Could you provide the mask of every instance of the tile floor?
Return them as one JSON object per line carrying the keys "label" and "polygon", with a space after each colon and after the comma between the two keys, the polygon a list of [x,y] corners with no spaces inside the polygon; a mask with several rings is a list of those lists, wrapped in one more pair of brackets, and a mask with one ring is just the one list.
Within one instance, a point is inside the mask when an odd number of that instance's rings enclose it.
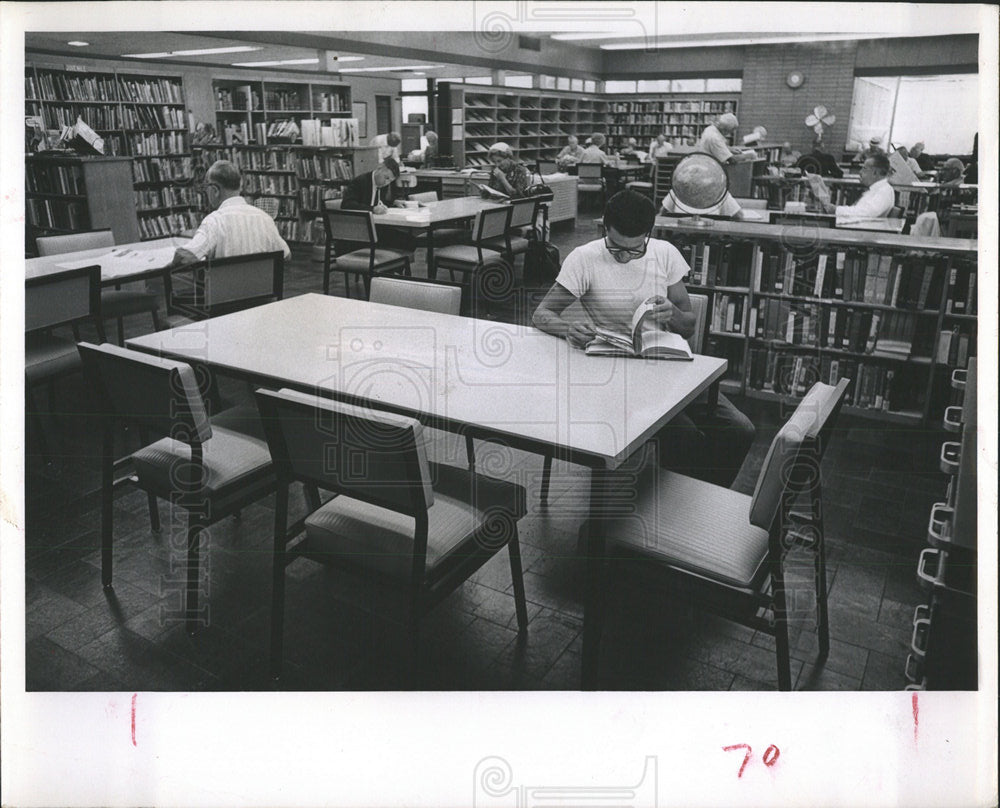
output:
{"label": "tile floor", "polygon": [[[190,639],[177,618],[181,600],[170,560],[175,533],[161,504],[162,533],[150,532],[144,494],[126,487],[115,501],[115,586],[111,593],[100,586],[97,427],[80,377],[60,382],[58,400],[83,403],[59,407],[50,424],[63,437],[56,469],[44,467],[29,431],[26,500],[26,686],[28,690],[239,690],[272,688],[267,672],[273,496],[212,527],[205,565],[210,625]],[[520,529],[530,623],[526,638],[518,638],[506,553],[501,552],[431,614],[425,625],[416,681],[405,673],[406,636],[374,608],[369,594],[337,573],[302,559],[287,571],[285,667],[279,688],[294,690],[381,689],[575,689],[579,686],[584,564],[577,551],[581,515],[573,494],[587,481],[587,471],[557,461],[548,508],[537,501],[541,458],[480,446],[526,484],[531,499]],[[816,662],[817,638],[809,615],[792,625],[793,684],[799,690],[901,690],[914,606],[924,599],[914,572],[932,502],[943,498],[946,481],[935,465],[942,434],[842,416],[824,465],[831,648],[825,663]],[[681,600],[664,600],[618,579],[613,585],[601,658],[601,687],[612,690],[767,690],[777,688],[772,637],[693,610]],[[737,400],[758,426],[758,437],[734,487],[748,493],[778,422],[777,407],[761,401]],[[287,269],[286,295],[320,290],[322,266],[297,253]],[[575,229],[556,228],[552,237],[564,254],[597,233],[582,219]],[[446,435],[433,447],[436,454],[462,462],[462,448]],[[792,576],[806,595],[812,592],[810,574],[794,570],[806,557],[792,556]],[[235,401],[248,395],[241,385],[228,385],[224,398]],[[531,301],[520,312],[499,312],[503,319],[522,318]],[[144,321],[128,325],[140,334]],[[305,503],[292,497],[300,513]]]}

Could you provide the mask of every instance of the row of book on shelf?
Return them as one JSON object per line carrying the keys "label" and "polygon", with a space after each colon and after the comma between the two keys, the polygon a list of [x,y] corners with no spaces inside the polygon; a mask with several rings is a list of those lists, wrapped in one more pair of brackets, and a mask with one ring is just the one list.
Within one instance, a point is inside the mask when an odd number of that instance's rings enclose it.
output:
{"label": "row of book on shelf", "polygon": [[832,356],[803,355],[772,348],[759,348],[750,350],[747,383],[750,389],[798,398],[804,395],[815,381],[820,381],[833,385],[843,378],[851,379],[844,404],[861,409],[889,412],[919,412],[922,408],[926,382],[903,369],[870,361]]}
{"label": "row of book on shelf", "polygon": [[79,201],[56,200],[29,196],[25,201],[25,205],[28,223],[36,227],[66,230],[90,230],[89,216],[86,203]]}
{"label": "row of book on shelf", "polygon": [[193,176],[192,169],[192,161],[190,157],[170,158],[148,157],[133,160],[133,175],[135,183],[155,182],[171,180],[184,181],[190,180]]}
{"label": "row of book on shelf", "polygon": [[[290,218],[299,216],[295,198],[291,197],[274,197],[278,204],[277,212],[274,216],[282,218]],[[245,193],[245,197],[252,205],[256,198],[266,198],[267,194]]]}
{"label": "row of book on shelf", "polygon": [[615,102],[610,105],[609,111],[613,113],[678,113],[693,112],[719,114],[736,111],[736,101],[713,101],[675,100],[673,101],[639,101]]}
{"label": "row of book on shelf", "polygon": [[977,307],[977,272],[974,260],[952,259],[927,254],[854,250],[795,252],[776,245],[734,241],[718,243],[687,243],[680,249],[691,269],[689,281],[696,286],[752,288],[754,292],[833,301],[868,303],[912,310],[936,310],[944,304],[947,313],[975,314]]}
{"label": "row of book on shelf", "polygon": [[167,186],[162,188],[134,190],[137,210],[141,213],[143,208],[158,208],[199,204],[198,195],[193,188],[178,186]]}
{"label": "row of book on shelf", "polygon": [[67,73],[58,71],[39,71],[36,77],[32,72],[25,76],[25,98],[60,101],[96,101],[109,103],[122,102],[161,104],[180,104],[184,102],[182,84],[178,81],[153,77],[138,79],[127,79],[110,75],[100,76]]}
{"label": "row of book on shelf", "polygon": [[141,238],[145,240],[181,234],[183,231],[198,228],[200,217],[195,211],[178,211],[167,214],[162,214],[154,216],[140,216],[138,222]]}

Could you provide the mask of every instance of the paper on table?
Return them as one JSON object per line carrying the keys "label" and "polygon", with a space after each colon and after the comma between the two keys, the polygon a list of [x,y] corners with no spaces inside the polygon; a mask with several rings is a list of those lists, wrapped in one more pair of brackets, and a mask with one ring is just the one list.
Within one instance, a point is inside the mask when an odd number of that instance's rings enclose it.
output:
{"label": "paper on table", "polygon": [[114,249],[104,255],[57,264],[60,268],[73,269],[97,264],[101,266],[102,280],[165,267],[173,261],[176,247],[172,245],[148,250],[140,250],[125,248]]}

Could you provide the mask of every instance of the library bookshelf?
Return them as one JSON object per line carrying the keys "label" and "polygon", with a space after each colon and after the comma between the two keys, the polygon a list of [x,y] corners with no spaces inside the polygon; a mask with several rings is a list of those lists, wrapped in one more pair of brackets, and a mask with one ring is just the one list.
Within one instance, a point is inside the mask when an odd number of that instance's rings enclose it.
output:
{"label": "library bookshelf", "polygon": [[[219,79],[212,82],[215,101],[217,129],[224,145],[266,145],[271,142],[282,142],[293,123],[304,120],[311,120],[329,123],[333,120],[350,118],[352,114],[350,86],[321,83],[305,83]],[[345,141],[334,145],[355,146],[359,144]]]}
{"label": "library bookshelf", "polygon": [[[25,69],[25,94],[26,114],[40,118],[44,128],[51,130],[73,125],[79,116],[104,139],[105,155],[131,158],[131,183],[135,199],[131,207],[138,221],[138,238],[147,239],[176,234],[198,223],[195,213],[196,201],[187,181],[191,174],[191,157],[183,83],[180,76],[150,74],[117,69],[102,72],[71,65],[59,66],[30,62]],[[44,163],[37,161],[27,169],[35,170]],[[44,160],[44,152],[37,157]]]}
{"label": "library bookshelf", "polygon": [[312,243],[325,238],[321,216],[323,201],[340,197],[344,186],[355,176],[375,168],[377,151],[371,147],[319,147],[294,144],[273,144],[269,145],[236,145],[232,146],[206,145],[195,147],[196,174],[201,178],[215,160],[229,160],[239,168],[243,178],[243,196],[252,204],[259,198],[272,198],[276,200],[277,215],[274,222],[285,241]]}
{"label": "library bookshelf", "polygon": [[606,132],[609,149],[619,149],[625,146],[628,138],[635,137],[644,152],[651,141],[662,132],[675,147],[696,145],[705,127],[714,122],[722,113],[737,113],[738,99],[731,94],[706,94],[679,95],[673,94],[612,100],[608,102]]}
{"label": "library bookshelf", "polygon": [[879,420],[920,425],[941,417],[947,402],[950,373],[976,354],[977,292],[977,253],[975,240],[918,238],[893,234],[715,221],[711,227],[697,227],[685,220],[659,217],[655,235],[672,241],[683,253],[691,269],[686,286],[709,296],[704,352],[727,358],[730,364],[722,389],[756,398],[794,403],[817,380],[832,383],[845,376],[854,380],[848,392],[847,411]]}

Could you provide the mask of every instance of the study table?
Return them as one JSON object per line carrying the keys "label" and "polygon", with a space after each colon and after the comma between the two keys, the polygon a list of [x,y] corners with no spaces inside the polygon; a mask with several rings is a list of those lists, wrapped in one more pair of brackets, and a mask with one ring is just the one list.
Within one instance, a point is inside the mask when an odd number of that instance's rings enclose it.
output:
{"label": "study table", "polygon": [[367,405],[417,418],[427,425],[587,466],[592,470],[588,509],[593,528],[588,534],[588,582],[585,607],[583,662],[583,686],[593,686],[600,632],[604,538],[601,534],[602,503],[609,503],[616,469],[705,389],[713,400],[728,363],[724,359],[700,355],[682,362],[587,356],[564,341],[532,328],[315,294],[306,294],[127,341],[130,348],[196,364],[270,388],[287,387],[355,404]]}
{"label": "study table", "polygon": [[477,197],[460,197],[419,204],[419,208],[389,208],[385,214],[373,214],[376,226],[390,227],[407,230],[413,234],[427,232],[427,256],[428,274],[431,279],[436,278],[436,268],[434,264],[434,230],[473,219],[480,210],[499,207],[499,203]]}
{"label": "study table", "polygon": [[173,250],[189,243],[189,239],[177,237],[163,238],[108,247],[102,247],[28,259],[25,262],[25,279],[42,277],[75,267],[101,265],[101,286],[108,286],[160,276],[173,257]]}

